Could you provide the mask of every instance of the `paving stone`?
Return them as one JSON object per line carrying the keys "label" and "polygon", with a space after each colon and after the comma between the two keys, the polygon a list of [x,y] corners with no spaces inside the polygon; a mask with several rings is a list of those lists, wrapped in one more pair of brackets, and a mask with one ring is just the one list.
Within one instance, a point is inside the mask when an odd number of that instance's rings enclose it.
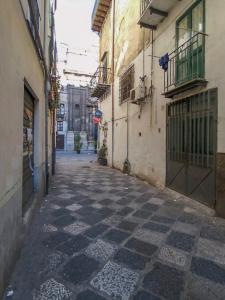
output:
{"label": "paving stone", "polygon": [[61,209],[54,210],[52,213],[53,216],[56,217],[60,217],[64,215],[69,215],[70,211],[64,208],[59,208]]}
{"label": "paving stone", "polygon": [[66,199],[65,200],[73,198],[75,195],[70,193],[63,193],[61,195],[60,193],[57,197],[62,199]]}
{"label": "paving stone", "polygon": [[148,242],[150,243],[158,246],[161,245],[161,244],[165,238],[165,234],[157,232],[152,231],[147,229],[140,229],[135,232],[134,237],[143,241]]}
{"label": "paving stone", "polygon": [[80,209],[81,207],[82,209],[82,206],[76,203],[73,204],[68,206],[65,208],[71,211],[76,211]]}
{"label": "paving stone", "polygon": [[202,220],[203,219],[199,216],[194,214],[188,213],[183,213],[178,219],[179,222],[187,223],[191,224],[195,225],[193,224],[199,225],[197,224],[201,224]]}
{"label": "paving stone", "polygon": [[91,206],[82,206],[81,208],[76,211],[76,213],[80,215],[85,217],[90,215],[91,214],[100,212],[99,211],[99,209],[94,208]]}
{"label": "paving stone", "polygon": [[91,238],[94,238],[98,236],[107,230],[109,227],[108,225],[100,223],[101,224],[98,224],[92,227],[84,232],[85,235]]}
{"label": "paving stone", "polygon": [[72,294],[64,285],[56,281],[55,279],[51,278],[43,283],[41,286],[39,291],[34,291],[33,296],[33,300],[59,300],[70,299],[70,297]]}
{"label": "paving stone", "polygon": [[73,222],[77,219],[76,218],[70,215],[65,215],[61,217],[56,219],[53,223],[53,225],[58,226],[64,227],[73,223],[75,223]]}
{"label": "paving stone", "polygon": [[160,300],[160,298],[156,296],[145,291],[140,291],[134,296],[133,300]]}
{"label": "paving stone", "polygon": [[123,206],[129,204],[132,200],[127,198],[123,198],[119,200],[118,199],[117,204],[118,204]]}
{"label": "paving stone", "polygon": [[75,235],[77,235],[83,232],[89,228],[89,225],[86,224],[82,222],[77,221],[77,222],[74,223],[68,226],[64,227],[64,231],[66,231],[68,233]]}
{"label": "paving stone", "polygon": [[118,225],[119,228],[124,230],[129,231],[131,232],[135,230],[139,224],[137,223],[125,220],[120,223]]}
{"label": "paving stone", "polygon": [[102,236],[107,239],[116,243],[120,243],[122,242],[130,236],[131,235],[127,233],[120,230],[114,229],[112,229]]}
{"label": "paving stone", "polygon": [[167,233],[170,229],[171,228],[165,225],[152,222],[149,222],[145,224],[144,223],[143,228],[148,229],[154,231],[156,231],[162,233]]}
{"label": "paving stone", "polygon": [[126,216],[135,210],[129,207],[125,207],[116,213],[121,216]]}
{"label": "paving stone", "polygon": [[103,205],[107,205],[106,206],[114,203],[114,201],[110,199],[105,199],[98,202]]}
{"label": "paving stone", "polygon": [[99,215],[100,214],[104,216],[104,217],[108,217],[112,215],[114,212],[114,210],[113,210],[108,207],[104,207],[98,210]]}
{"label": "paving stone", "polygon": [[147,210],[153,212],[157,211],[160,207],[160,206],[155,204],[149,203],[145,203],[142,207],[143,210]]}
{"label": "paving stone", "polygon": [[224,243],[225,243],[225,227],[219,226],[207,226],[207,225],[202,227],[200,234],[201,237],[204,238],[211,240],[220,241]]}
{"label": "paving stone", "polygon": [[111,226],[115,226],[117,225],[122,221],[123,217],[118,215],[112,215],[112,216],[103,220],[104,224]]}
{"label": "paving stone", "polygon": [[62,253],[58,252],[54,252],[50,254],[47,258],[46,263],[47,265],[45,271],[44,269],[45,274],[47,272],[51,272],[55,271],[58,266],[63,263],[66,256]]}
{"label": "paving stone", "polygon": [[131,238],[124,246],[130,249],[134,250],[143,254],[147,256],[151,256],[157,251],[158,247],[152,244],[139,240],[135,238]]}
{"label": "paving stone", "polygon": [[181,267],[185,267],[187,264],[188,260],[187,255],[179,251],[167,246],[165,246],[160,249],[158,257],[162,260],[166,262],[168,262],[177,265]]}
{"label": "paving stone", "polygon": [[159,210],[158,210],[157,214],[163,216],[174,219],[175,220],[181,215],[182,211],[180,208],[176,208],[164,205],[163,204]]}
{"label": "paving stone", "polygon": [[212,281],[196,276],[193,274],[194,275],[188,278],[190,278],[186,287],[187,293],[185,296],[185,300],[202,300],[200,299],[207,300],[221,300],[225,299],[225,286],[223,285],[218,284]]}
{"label": "paving stone", "polygon": [[95,259],[100,262],[105,262],[114,254],[117,249],[117,247],[116,246],[102,240],[98,239],[95,243],[90,244],[88,248],[86,249],[85,254]]}
{"label": "paving stone", "polygon": [[151,292],[160,296],[162,296],[169,300],[180,300],[181,295],[184,289],[185,281],[185,277],[184,275],[185,273],[176,269],[162,264],[158,262],[157,262],[153,265],[153,269],[144,277],[143,283],[143,287]]}
{"label": "paving stone", "polygon": [[85,290],[87,291],[84,291],[78,294],[76,298],[76,300],[105,300],[107,299],[89,290]]}
{"label": "paving stone", "polygon": [[43,244],[49,248],[54,248],[60,244],[61,243],[65,242],[69,239],[71,239],[71,235],[68,234],[63,232],[53,232],[55,233],[51,233],[51,235],[45,239],[43,240]]}
{"label": "paving stone", "polygon": [[150,219],[155,222],[162,223],[170,225],[174,223],[175,221],[174,219],[165,217],[166,216],[157,215],[155,215]]}
{"label": "paving stone", "polygon": [[102,215],[97,213],[91,213],[87,216],[83,216],[81,220],[89,225],[94,225],[104,220],[105,218],[106,217]]}
{"label": "paving stone", "polygon": [[91,275],[96,271],[97,271],[99,267],[99,263],[95,260],[83,254],[81,254],[70,259],[64,267],[60,274],[62,275],[64,279],[74,284],[79,284],[86,280],[88,280]]}
{"label": "paving stone", "polygon": [[210,280],[216,283],[223,284],[225,284],[225,269],[212,261],[204,259],[204,258],[197,257],[193,257],[192,260],[191,267],[191,271],[195,274],[202,277]]}
{"label": "paving stone", "polygon": [[139,254],[137,254],[126,249],[123,248],[119,250],[114,257],[114,259],[117,263],[121,263],[126,265],[128,268],[133,269],[141,270],[144,269],[146,264],[146,263],[150,260],[145,257]]}
{"label": "paving stone", "polygon": [[104,267],[91,282],[91,285],[96,289],[100,291],[105,293],[113,299],[118,299],[128,300],[133,292],[137,284],[139,277],[138,273],[125,268],[117,264],[112,262],[108,262]]}
{"label": "paving stone", "polygon": [[180,222],[176,222],[173,226],[173,230],[176,231],[177,231],[189,234],[189,235],[193,235],[194,236],[198,234],[199,232],[199,228],[194,225]]}
{"label": "paving stone", "polygon": [[54,226],[50,224],[44,224],[43,228],[43,232],[47,232],[45,233],[50,232],[56,232],[57,230],[58,229]]}
{"label": "paving stone", "polygon": [[199,256],[213,261],[219,264],[225,265],[225,244],[220,243],[216,243],[213,241],[211,241],[206,239],[200,238],[198,242],[197,249],[197,256]]}
{"label": "paving stone", "polygon": [[61,206],[55,204],[51,204],[51,208],[55,210],[57,210],[61,208]]}
{"label": "paving stone", "polygon": [[183,233],[175,231],[172,231],[169,235],[166,241],[167,244],[173,247],[180,249],[184,251],[191,252],[194,246],[195,239],[193,236]]}
{"label": "paving stone", "polygon": [[88,239],[85,237],[81,235],[79,235],[72,237],[72,238],[64,243],[59,245],[56,249],[59,251],[64,253],[70,256],[83,249],[87,247],[89,244],[90,243]]}
{"label": "paving stone", "polygon": [[137,217],[143,219],[148,219],[149,217],[152,213],[151,211],[142,210],[138,210],[132,215],[135,217]]}
{"label": "paving stone", "polygon": [[148,202],[152,204],[161,205],[165,203],[165,200],[164,200],[160,198],[152,197]]}

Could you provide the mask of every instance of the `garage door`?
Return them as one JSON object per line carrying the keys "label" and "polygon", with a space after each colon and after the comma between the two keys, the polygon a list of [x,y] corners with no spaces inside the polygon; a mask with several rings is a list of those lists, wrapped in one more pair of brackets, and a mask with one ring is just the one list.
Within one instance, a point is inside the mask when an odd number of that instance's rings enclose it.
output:
{"label": "garage door", "polygon": [[217,89],[214,89],[189,97],[177,102],[168,105],[167,116],[167,186],[175,190],[201,202],[211,207],[215,205],[216,196],[215,181],[215,162],[217,138]]}

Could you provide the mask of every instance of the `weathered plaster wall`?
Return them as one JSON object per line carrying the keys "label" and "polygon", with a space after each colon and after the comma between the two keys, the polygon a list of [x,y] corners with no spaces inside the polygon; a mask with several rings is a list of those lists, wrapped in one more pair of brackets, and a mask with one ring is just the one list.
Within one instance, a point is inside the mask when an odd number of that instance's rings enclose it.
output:
{"label": "weathered plaster wall", "polygon": [[[149,89],[151,77],[152,78],[154,89],[153,99],[143,105],[141,115],[140,112],[140,107],[133,104],[129,104],[129,158],[133,173],[161,187],[165,186],[166,166],[166,104],[172,101],[167,99],[162,95],[163,91],[163,72],[159,66],[157,57],[153,61],[153,72],[151,76],[151,64],[152,44],[149,43],[150,37],[150,30],[141,29],[137,24],[139,16],[139,1],[132,1],[126,0],[122,1],[116,0],[116,24],[115,57],[116,74],[115,83],[115,146],[114,161],[115,167],[122,169],[124,160],[126,159],[127,137],[127,124],[126,120],[127,110],[127,103],[120,104],[119,97],[119,80],[120,76],[131,64],[135,64],[135,88],[139,83],[139,77],[143,75],[147,75],[147,86]],[[208,36],[206,39],[206,78],[209,82],[207,88],[218,87],[218,152],[225,153],[225,100],[224,102],[225,89],[223,69],[221,66],[221,60],[223,61],[225,45],[225,36],[223,32],[224,25],[223,14],[225,8],[225,4],[223,0],[219,0],[215,3],[209,0],[206,0],[206,32]],[[185,0],[176,3],[176,5],[154,33],[154,43],[153,45],[154,55],[161,56],[168,52],[174,51],[175,45],[175,22],[187,9],[195,0]],[[101,108],[104,113],[104,120],[109,122],[108,138],[109,160],[111,165],[111,123],[112,111],[111,94],[110,94],[101,101]],[[112,33],[108,31],[109,25],[106,29],[103,25],[101,44],[101,53],[104,53],[104,49],[106,42],[102,43],[102,40],[107,40],[110,46],[110,37]],[[106,23],[112,17],[110,11]],[[143,55],[143,44],[146,44],[145,50]],[[145,42],[143,43],[143,36],[145,36]]]}
{"label": "weathered plaster wall", "polygon": [[4,282],[3,277],[6,269],[8,275],[12,265],[14,257],[18,248],[20,233],[22,222],[22,187],[23,153],[23,116],[24,94],[24,79],[25,77],[38,99],[35,104],[34,141],[35,181],[39,192],[42,193],[44,185],[44,166],[45,154],[44,150],[45,140],[44,119],[45,113],[44,80],[43,71],[36,53],[19,1],[0,1],[0,58],[1,62],[0,75],[0,94],[1,112],[0,125],[1,131],[0,154],[0,233],[1,245],[5,245],[0,250],[0,294],[1,294]]}

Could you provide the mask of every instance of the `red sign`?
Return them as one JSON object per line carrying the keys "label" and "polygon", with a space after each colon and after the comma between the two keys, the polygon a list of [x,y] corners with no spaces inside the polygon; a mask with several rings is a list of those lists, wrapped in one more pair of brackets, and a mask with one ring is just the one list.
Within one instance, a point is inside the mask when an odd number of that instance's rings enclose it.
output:
{"label": "red sign", "polygon": [[97,124],[101,122],[101,118],[95,117],[94,115],[93,119],[93,123],[96,124]]}

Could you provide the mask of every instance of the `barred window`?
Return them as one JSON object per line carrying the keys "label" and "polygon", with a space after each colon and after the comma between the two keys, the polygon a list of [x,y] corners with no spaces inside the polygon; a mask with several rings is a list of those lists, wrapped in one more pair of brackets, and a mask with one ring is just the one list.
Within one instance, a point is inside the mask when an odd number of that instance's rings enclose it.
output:
{"label": "barred window", "polygon": [[130,98],[130,92],[134,87],[134,66],[132,66],[121,76],[120,81],[120,102],[122,103],[126,101]]}
{"label": "barred window", "polygon": [[57,131],[63,131],[63,121],[58,121],[57,124]]}

